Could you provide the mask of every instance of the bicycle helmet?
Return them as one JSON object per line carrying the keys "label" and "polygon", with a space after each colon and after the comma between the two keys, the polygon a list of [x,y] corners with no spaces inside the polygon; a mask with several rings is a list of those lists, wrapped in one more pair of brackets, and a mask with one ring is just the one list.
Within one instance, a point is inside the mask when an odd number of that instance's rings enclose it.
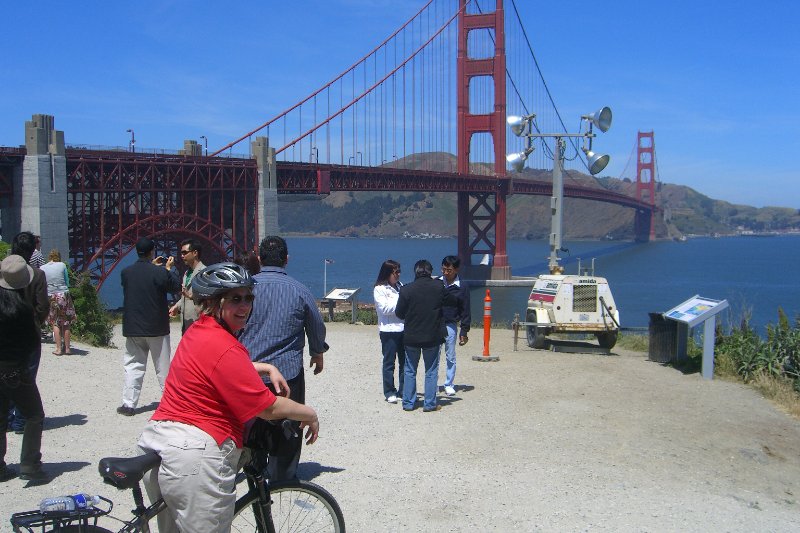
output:
{"label": "bicycle helmet", "polygon": [[222,294],[232,289],[241,288],[248,288],[254,286],[254,280],[247,270],[243,266],[230,262],[219,263],[214,264],[204,269],[192,277],[191,288],[194,297],[198,299],[203,299],[212,298]]}

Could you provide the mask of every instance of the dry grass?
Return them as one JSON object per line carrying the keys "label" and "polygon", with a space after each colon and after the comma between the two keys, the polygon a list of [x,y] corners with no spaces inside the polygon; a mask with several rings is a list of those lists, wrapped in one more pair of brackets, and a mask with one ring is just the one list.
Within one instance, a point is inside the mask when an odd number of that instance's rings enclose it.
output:
{"label": "dry grass", "polygon": [[627,333],[623,334],[620,334],[617,341],[617,346],[628,350],[647,353],[649,350],[649,336],[645,334],[632,334]]}
{"label": "dry grass", "polygon": [[792,381],[785,378],[779,378],[763,373],[758,375],[749,383],[764,396],[791,415],[796,418],[800,418],[800,395],[794,390]]}

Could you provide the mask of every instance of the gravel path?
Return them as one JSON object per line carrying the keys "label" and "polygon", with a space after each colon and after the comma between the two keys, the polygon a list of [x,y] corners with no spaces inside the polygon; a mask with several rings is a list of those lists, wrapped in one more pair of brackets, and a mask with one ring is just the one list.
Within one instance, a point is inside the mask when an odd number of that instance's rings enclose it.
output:
{"label": "gravel path", "polygon": [[[642,354],[618,350],[609,356],[531,351],[521,339],[519,352],[513,352],[511,331],[493,330],[492,353],[500,362],[473,362],[470,356],[482,353],[480,329],[459,353],[456,398],[440,397],[443,410],[433,413],[407,412],[383,401],[380,382],[380,352],[376,326],[329,324],[330,351],[322,375],[307,375],[309,403],[318,409],[322,427],[320,441],[304,450],[300,474],[328,488],[340,502],[350,532],[431,531],[796,531],[800,518],[800,422],[784,414],[747,387],[718,380],[709,382],[648,361]],[[146,376],[139,413],[130,419],[116,414],[122,381],[121,350],[89,348],[76,342],[77,356],[51,356],[52,345],[45,344],[39,380],[47,415],[43,444],[45,467],[57,476],[45,486],[30,486],[18,479],[0,484],[0,531],[10,531],[10,513],[34,508],[42,497],[80,492],[99,493],[116,500],[115,516],[126,517],[132,503],[127,495],[102,484],[96,466],[100,457],[134,455],[136,439],[158,400],[158,386],[151,367]],[[17,464],[20,437],[11,433],[7,461]],[[117,327],[114,343],[125,345]],[[179,338],[174,324],[173,347]]]}

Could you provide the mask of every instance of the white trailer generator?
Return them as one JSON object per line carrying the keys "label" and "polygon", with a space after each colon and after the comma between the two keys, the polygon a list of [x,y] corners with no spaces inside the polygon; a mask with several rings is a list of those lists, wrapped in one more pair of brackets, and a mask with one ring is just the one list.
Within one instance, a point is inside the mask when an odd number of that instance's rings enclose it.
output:
{"label": "white trailer generator", "polygon": [[590,276],[554,274],[538,276],[529,296],[526,317],[527,342],[530,347],[540,349],[545,347],[547,336],[553,333],[582,333],[593,334],[597,337],[600,348],[610,349],[616,344],[619,328],[619,314],[606,278]]}

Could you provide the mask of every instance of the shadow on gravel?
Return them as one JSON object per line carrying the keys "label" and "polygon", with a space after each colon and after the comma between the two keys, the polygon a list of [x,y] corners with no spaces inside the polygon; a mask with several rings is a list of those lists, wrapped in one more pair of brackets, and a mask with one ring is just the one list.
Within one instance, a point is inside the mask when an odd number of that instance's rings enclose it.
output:
{"label": "shadow on gravel", "polygon": [[77,413],[69,415],[54,417],[46,417],[43,425],[45,430],[52,430],[70,426],[76,426],[85,425],[87,422],[87,416],[84,414]]}
{"label": "shadow on gravel", "polygon": [[309,480],[309,481],[323,473],[338,473],[344,471],[343,468],[323,466],[315,462],[303,462],[298,465],[297,477],[304,480]]}
{"label": "shadow on gravel", "polygon": [[61,475],[70,472],[76,472],[92,464],[87,462],[71,462],[51,463],[44,462],[43,467],[44,471],[48,474],[48,478],[44,480],[28,481],[25,486],[28,487],[44,485],[48,484]]}

